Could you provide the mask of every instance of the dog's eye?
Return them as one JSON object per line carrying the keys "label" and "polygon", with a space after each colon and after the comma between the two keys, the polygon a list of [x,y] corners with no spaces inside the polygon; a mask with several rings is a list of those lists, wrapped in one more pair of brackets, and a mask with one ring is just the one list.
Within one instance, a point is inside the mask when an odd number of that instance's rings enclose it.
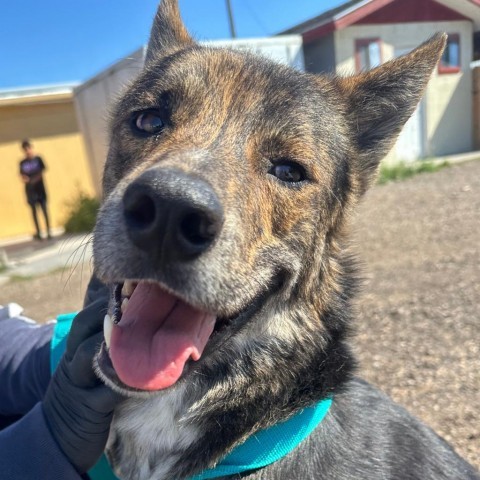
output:
{"label": "dog's eye", "polygon": [[142,132],[149,134],[154,134],[158,133],[162,130],[164,126],[164,122],[157,111],[146,111],[138,113],[134,118],[133,122],[136,129]]}
{"label": "dog's eye", "polygon": [[292,183],[300,182],[306,179],[306,174],[304,168],[298,164],[293,162],[283,162],[274,164],[268,173],[269,173],[277,178],[282,181]]}

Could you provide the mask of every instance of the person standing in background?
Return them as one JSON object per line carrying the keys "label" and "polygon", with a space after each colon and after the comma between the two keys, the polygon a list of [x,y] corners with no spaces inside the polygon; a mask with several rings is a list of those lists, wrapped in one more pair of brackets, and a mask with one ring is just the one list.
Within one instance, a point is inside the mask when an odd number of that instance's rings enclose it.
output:
{"label": "person standing in background", "polygon": [[41,207],[45,220],[47,232],[47,239],[51,238],[50,226],[47,208],[47,196],[43,178],[43,173],[46,168],[42,158],[36,155],[29,140],[24,140],[21,145],[26,157],[20,163],[20,174],[25,185],[27,201],[31,208],[36,231],[33,239],[42,240],[37,214],[37,204]]}

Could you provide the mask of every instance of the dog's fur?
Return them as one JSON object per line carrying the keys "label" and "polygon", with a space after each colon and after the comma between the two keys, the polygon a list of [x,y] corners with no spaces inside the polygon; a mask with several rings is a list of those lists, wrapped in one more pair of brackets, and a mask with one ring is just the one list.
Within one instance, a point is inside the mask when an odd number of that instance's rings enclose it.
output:
{"label": "dog's fur", "polygon": [[[437,35],[408,55],[366,73],[349,78],[304,74],[248,53],[198,46],[182,25],[176,0],[164,0],[157,11],[143,70],[116,105],[111,119],[111,141],[104,177],[105,198],[94,235],[95,270],[104,281],[112,284],[127,279],[151,279],[192,305],[216,314],[223,327],[210,339],[200,361],[188,363],[180,379],[173,387],[157,392],[132,393],[116,413],[107,452],[115,471],[121,479],[183,479],[211,466],[253,433],[283,420],[305,407],[333,394],[332,409],[311,436],[285,458],[261,470],[242,475],[250,479],[419,479],[475,479],[477,474],[439,437],[371,386],[353,377],[354,360],[346,342],[351,318],[351,300],[356,290],[355,265],[345,246],[345,226],[350,212],[374,179],[378,165],[418,103],[445,44],[445,35]],[[175,255],[163,251],[154,257],[131,241],[122,202],[128,186],[151,176],[174,197],[189,200],[195,196],[214,196],[221,207],[222,225],[212,246],[191,260],[175,260]],[[160,113],[165,125],[159,135],[141,135],[131,127],[132,113],[153,109]],[[276,178],[272,165],[292,167],[306,176],[302,181],[290,182]],[[100,372],[107,384],[116,385]]]}

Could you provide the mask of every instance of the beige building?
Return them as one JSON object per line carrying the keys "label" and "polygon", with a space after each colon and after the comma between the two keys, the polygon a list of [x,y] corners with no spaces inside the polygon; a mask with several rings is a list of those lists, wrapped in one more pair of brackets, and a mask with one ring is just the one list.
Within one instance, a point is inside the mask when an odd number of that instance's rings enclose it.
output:
{"label": "beige building", "polygon": [[[56,86],[43,88],[0,91],[0,160],[1,164],[0,187],[0,242],[17,237],[30,236],[34,233],[34,227],[29,206],[26,202],[24,187],[19,174],[19,162],[23,157],[19,142],[26,138],[30,139],[37,154],[42,157],[46,165],[45,179],[51,223],[53,228],[62,226],[66,215],[67,203],[81,191],[90,195],[94,193],[92,178],[74,109],[72,86]],[[43,217],[39,212],[39,220],[42,226]]]}
{"label": "beige building", "polygon": [[471,151],[473,147],[472,81],[470,63],[473,59],[474,33],[480,29],[480,1],[470,0],[353,0],[282,33],[300,33],[303,37],[306,70],[314,72],[330,72],[346,75],[362,72],[408,52],[438,32],[445,32],[449,35],[447,47],[438,68],[434,73],[423,99],[418,108],[406,125],[395,146],[387,157],[387,161],[411,161],[421,158],[435,157]]}

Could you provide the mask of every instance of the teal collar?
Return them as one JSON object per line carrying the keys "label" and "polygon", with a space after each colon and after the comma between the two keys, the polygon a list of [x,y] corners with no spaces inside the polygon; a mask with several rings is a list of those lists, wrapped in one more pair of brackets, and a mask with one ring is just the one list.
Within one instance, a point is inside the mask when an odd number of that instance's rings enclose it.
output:
{"label": "teal collar", "polygon": [[206,470],[191,478],[191,480],[202,480],[231,475],[264,467],[280,459],[285,456],[300,444],[318,425],[325,417],[332,403],[332,399],[328,398],[310,407],[305,408],[287,420],[260,431],[250,437],[242,444],[238,446],[229,454],[225,457],[213,468]]}
{"label": "teal collar", "polygon": [[[327,398],[312,406],[305,408],[287,420],[264,430],[259,431],[250,437],[243,443],[235,448],[214,467],[206,470],[194,476],[189,480],[203,480],[232,475],[264,467],[282,458],[294,449],[317,427],[327,414],[332,403],[332,398]],[[51,343],[51,371],[53,372],[58,364],[65,349],[67,336],[76,313],[58,315]],[[98,462],[88,473],[92,480],[112,480],[116,479],[104,455]]]}

